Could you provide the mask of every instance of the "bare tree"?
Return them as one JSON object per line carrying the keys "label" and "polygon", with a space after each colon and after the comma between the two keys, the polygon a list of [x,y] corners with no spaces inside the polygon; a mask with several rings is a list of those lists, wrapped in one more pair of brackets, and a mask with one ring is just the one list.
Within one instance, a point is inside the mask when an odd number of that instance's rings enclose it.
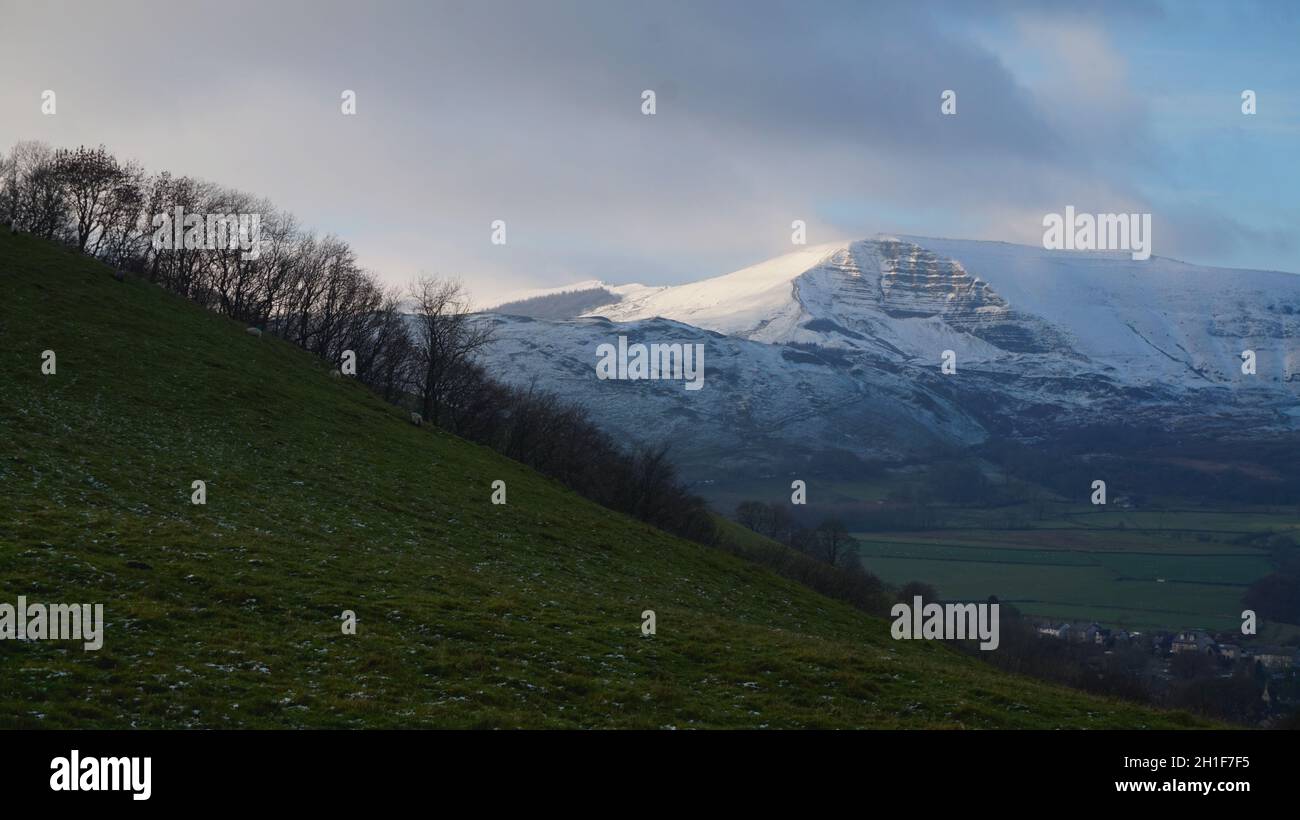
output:
{"label": "bare tree", "polygon": [[24,141],[16,144],[9,156],[10,169],[9,180],[6,184],[11,229],[22,230],[46,239],[62,238],[60,233],[66,224],[65,198],[54,171],[54,152],[49,146],[37,141]]}
{"label": "bare tree", "polygon": [[[153,247],[153,234],[159,232],[183,233],[183,227],[168,223],[161,227],[155,227],[150,236],[149,279],[160,282],[174,292],[210,307],[212,302],[207,267],[210,261],[206,249],[191,247],[183,241],[166,248]],[[171,217],[177,207],[186,215],[204,214],[210,210],[209,205],[216,193],[215,186],[190,177],[173,177],[164,172],[154,180],[148,201],[147,218],[151,220],[160,215]]]}
{"label": "bare tree", "polygon": [[147,243],[150,238],[148,215],[146,210],[149,181],[141,167],[133,163],[122,166],[123,176],[121,181],[114,189],[109,197],[102,221],[102,225],[93,247],[88,249],[93,255],[100,256],[115,267],[136,267],[147,255]]}
{"label": "bare tree", "polygon": [[856,552],[858,545],[856,540],[851,537],[842,521],[838,519],[829,519],[821,524],[817,529],[817,542],[822,558],[829,564],[838,566],[844,563]]}
{"label": "bare tree", "polygon": [[362,374],[366,383],[382,394],[386,401],[394,401],[409,389],[414,348],[407,320],[401,309],[401,293],[396,289],[384,289],[379,291],[380,301],[375,316],[372,338],[373,358]]}
{"label": "bare tree", "polygon": [[492,328],[487,322],[478,320],[470,313],[468,299],[459,281],[422,277],[413,282],[409,289],[409,295],[414,305],[412,315],[416,365],[414,375],[416,391],[421,403],[422,416],[437,425],[448,406],[455,401],[461,374],[476,352],[492,340]]}
{"label": "bare tree", "polygon": [[302,234],[292,214],[272,210],[263,219],[261,252],[256,271],[257,277],[247,319],[250,324],[269,327],[281,335],[285,335],[282,320],[294,286],[297,254]]}
{"label": "bare tree", "polygon": [[53,173],[62,191],[72,217],[72,228],[77,249],[84,252],[91,237],[103,229],[105,218],[120,187],[129,183],[129,175],[103,145],[91,150],[83,146],[73,150],[61,149],[54,154]]}
{"label": "bare tree", "polygon": [[749,529],[760,534],[767,535],[771,532],[772,514],[767,505],[758,501],[748,500],[740,503],[736,510],[736,517],[739,523]]}
{"label": "bare tree", "polygon": [[17,210],[16,206],[18,194],[17,160],[12,151],[8,154],[0,154],[0,222],[6,223],[12,232],[18,230],[15,221]]}

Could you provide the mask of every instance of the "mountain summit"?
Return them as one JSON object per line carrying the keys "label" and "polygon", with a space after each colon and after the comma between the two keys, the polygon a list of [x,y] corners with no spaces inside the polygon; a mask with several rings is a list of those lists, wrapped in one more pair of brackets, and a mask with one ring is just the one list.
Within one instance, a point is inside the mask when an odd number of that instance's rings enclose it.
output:
{"label": "mountain summit", "polygon": [[[935,443],[969,445],[996,433],[1032,439],[1087,425],[1129,424],[1206,433],[1223,426],[1246,436],[1300,427],[1300,361],[1290,342],[1300,335],[1300,276],[1279,272],[1208,268],[1157,257],[1135,262],[1128,253],[1056,251],[996,242],[879,236],[869,239],[807,248],[722,276],[667,288],[585,283],[605,294],[604,303],[560,321],[495,314],[499,340],[489,360],[504,378],[539,382],[596,409],[609,426],[633,436],[651,419],[716,466],[721,439],[726,459],[756,457],[760,441],[779,450],[810,441],[829,441],[865,457],[898,455]],[[689,399],[665,384],[595,382],[595,347],[620,333],[644,342],[690,341],[706,344],[706,389]],[[510,311],[528,314],[526,300]],[[946,358],[956,372],[941,371]]]}
{"label": "mountain summit", "polygon": [[[1053,251],[1003,243],[902,237],[877,238],[800,250],[727,275],[684,285],[652,289],[635,286],[620,302],[588,311],[618,322],[660,317],[743,338],[770,343],[806,343],[883,352],[934,362],[942,349],[955,349],[960,360],[990,362],[1028,354],[1077,357],[1111,366],[1134,381],[1196,381],[1216,383],[1294,382],[1298,363],[1288,341],[1300,334],[1300,276],[1288,273],[1207,268],[1160,258],[1133,262],[1126,253]],[[1253,348],[1262,367],[1253,381],[1242,376],[1240,352]]]}

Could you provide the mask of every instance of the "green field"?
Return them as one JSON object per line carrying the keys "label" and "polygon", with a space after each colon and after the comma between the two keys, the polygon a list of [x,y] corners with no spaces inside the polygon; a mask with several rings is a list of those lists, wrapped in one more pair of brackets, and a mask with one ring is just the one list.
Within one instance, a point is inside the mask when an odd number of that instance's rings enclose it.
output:
{"label": "green field", "polygon": [[[631,727],[1143,727],[1207,725],[1198,719],[1098,698],[1007,674],[937,643],[891,640],[886,621],[865,615],[721,550],[686,542],[599,507],[483,447],[410,423],[359,385],[330,378],[326,364],[279,340],[262,338],[138,279],[119,284],[98,263],[29,237],[0,233],[0,601],[104,603],[107,622],[103,650],[89,653],[66,641],[0,641],[0,727]],[[339,619],[344,609],[357,612],[358,633],[344,636]],[[491,481],[506,481],[509,504],[491,505]],[[207,481],[207,505],[190,504],[191,481]],[[641,612],[657,612],[657,635],[641,636]],[[41,353],[57,352],[57,375],[40,374]]]}
{"label": "green field", "polygon": [[[865,567],[892,585],[921,580],[937,588],[944,598],[970,600],[996,595],[1031,615],[1054,619],[1091,621],[1135,630],[1238,629],[1246,587],[1273,569],[1268,553],[1252,538],[1269,533],[1286,534],[1299,541],[1300,518],[1294,510],[1266,507],[1214,510],[1166,500],[1156,509],[1111,509],[1052,501],[1040,510],[1029,506],[992,508],[934,505],[937,530],[856,533]],[[916,476],[903,473],[864,481],[810,480],[809,497],[851,520],[854,509],[870,509]],[[740,501],[753,499],[783,503],[789,499],[789,479],[772,477],[720,482],[702,489],[717,508],[731,512]],[[1282,641],[1300,634],[1296,626],[1263,623],[1261,638]],[[1012,529],[1005,522],[1010,516],[1018,522]]]}
{"label": "green field", "polygon": [[[755,500],[784,502],[790,500],[790,483],[796,476],[781,477],[730,478],[720,479],[694,489],[706,498],[715,509],[730,515],[741,501]],[[895,480],[885,476],[878,479],[859,481],[832,479],[814,481],[819,502],[855,502],[884,500],[897,485]]]}
{"label": "green field", "polygon": [[[1242,543],[1244,536],[1270,531],[1283,532],[1297,528],[1296,516],[1269,510],[1239,510],[1219,512],[1176,510],[1076,513],[1062,507],[1049,512],[1036,527],[1008,530],[976,527],[982,511],[966,510],[947,518],[967,525],[925,532],[857,533],[865,566],[891,583],[920,580],[934,585],[946,599],[983,599],[992,594],[1032,615],[1071,620],[1089,620],[1132,629],[1235,629],[1240,625],[1241,599],[1248,585],[1272,570],[1266,551]],[[1280,637],[1296,631],[1280,624],[1268,633]]]}

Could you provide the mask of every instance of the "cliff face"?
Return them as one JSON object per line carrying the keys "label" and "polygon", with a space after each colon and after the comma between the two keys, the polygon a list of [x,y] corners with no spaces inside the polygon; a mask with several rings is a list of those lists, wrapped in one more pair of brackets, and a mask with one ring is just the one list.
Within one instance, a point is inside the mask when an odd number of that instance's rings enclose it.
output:
{"label": "cliff face", "polygon": [[986,281],[971,275],[959,261],[940,257],[919,245],[897,239],[859,241],[831,255],[821,266],[838,311],[855,318],[879,313],[890,319],[937,319],[955,330],[971,335],[1007,352],[1036,353],[1048,352],[1073,353],[1065,337],[1039,318],[1016,311]]}

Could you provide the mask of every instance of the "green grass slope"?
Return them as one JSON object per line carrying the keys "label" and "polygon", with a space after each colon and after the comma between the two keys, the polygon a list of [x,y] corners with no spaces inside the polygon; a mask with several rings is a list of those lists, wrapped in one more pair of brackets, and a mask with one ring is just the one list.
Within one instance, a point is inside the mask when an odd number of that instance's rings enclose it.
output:
{"label": "green grass slope", "polygon": [[[0,727],[1146,727],[1195,725],[1190,718],[1102,700],[997,672],[938,644],[892,641],[887,625],[720,551],[682,541],[594,505],[489,450],[409,422],[357,384],[329,378],[325,365],[282,341],[251,337],[240,327],[141,281],[115,282],[103,266],[32,238],[0,233],[0,601],[104,603],[107,625],[103,650],[91,653],[71,641],[0,641]],[[639,619],[646,608],[657,612],[658,635],[642,638]],[[342,635],[339,616],[347,608],[359,614],[358,634]],[[491,481],[507,481],[508,505],[490,504]],[[191,481],[207,481],[207,506],[190,504]],[[57,375],[40,374],[41,352],[57,353]]]}

